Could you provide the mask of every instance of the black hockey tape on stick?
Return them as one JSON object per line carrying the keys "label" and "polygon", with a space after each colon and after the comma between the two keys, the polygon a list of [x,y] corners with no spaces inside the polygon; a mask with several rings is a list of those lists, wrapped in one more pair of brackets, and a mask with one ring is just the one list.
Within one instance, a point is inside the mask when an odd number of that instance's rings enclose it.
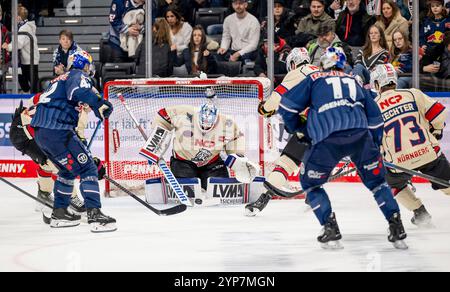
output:
{"label": "black hockey tape on stick", "polygon": [[389,168],[399,170],[408,174],[426,179],[430,181],[440,185],[449,188],[450,186],[450,182],[446,181],[442,179],[438,178],[425,174],[412,170],[402,167],[386,161],[384,161],[385,166]]}
{"label": "black hockey tape on stick", "polygon": [[187,209],[187,206],[183,204],[177,205],[173,207],[166,209],[164,209],[160,210],[153,207],[141,199],[114,180],[109,177],[109,176],[105,175],[104,178],[124,192],[152,211],[158,215],[163,216],[168,216],[177,214],[183,212]]}
{"label": "black hockey tape on stick", "polygon": [[[314,189],[322,186],[323,185],[316,186],[308,189],[295,192],[290,192],[279,189],[274,186],[267,181],[266,182],[265,180],[264,185],[268,190],[281,197],[290,198],[307,193]],[[326,181],[328,182],[332,181],[347,175],[351,173],[356,170],[356,168],[352,168],[348,170],[341,172],[338,174],[328,177],[330,178]]]}
{"label": "black hockey tape on stick", "polygon": [[[2,181],[6,184],[20,192],[25,195],[36,201],[41,204],[51,209],[53,209],[53,206],[52,206],[46,202],[45,202],[34,196],[29,193],[16,185],[1,177],[0,178],[1,182]],[[51,219],[48,217],[43,213],[43,219],[44,223],[49,224]]]}

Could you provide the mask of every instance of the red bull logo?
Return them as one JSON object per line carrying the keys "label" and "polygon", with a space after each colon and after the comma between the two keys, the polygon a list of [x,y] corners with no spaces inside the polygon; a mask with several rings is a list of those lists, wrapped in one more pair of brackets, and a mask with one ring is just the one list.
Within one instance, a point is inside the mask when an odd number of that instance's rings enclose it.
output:
{"label": "red bull logo", "polygon": [[435,44],[441,43],[444,39],[444,34],[442,32],[438,31],[435,32],[435,33],[427,37],[427,42],[430,43],[437,43]]}

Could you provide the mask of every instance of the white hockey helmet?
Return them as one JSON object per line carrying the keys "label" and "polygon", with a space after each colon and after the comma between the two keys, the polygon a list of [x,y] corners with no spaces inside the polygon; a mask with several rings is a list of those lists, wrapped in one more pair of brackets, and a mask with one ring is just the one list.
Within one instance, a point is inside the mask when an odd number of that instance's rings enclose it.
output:
{"label": "white hockey helmet", "polygon": [[286,64],[287,70],[289,73],[292,69],[292,62],[295,66],[295,68],[298,68],[300,64],[310,63],[310,57],[308,52],[306,48],[302,47],[295,47],[297,48],[293,48],[289,54],[286,59]]}
{"label": "white hockey helmet", "polygon": [[200,106],[199,117],[199,125],[201,129],[202,130],[206,132],[207,131],[211,130],[215,125],[218,119],[218,110],[216,106],[211,102],[206,102],[208,103],[205,103]]}
{"label": "white hockey helmet", "polygon": [[397,84],[397,73],[393,65],[389,63],[385,64],[383,64],[377,65],[370,75],[371,79],[371,84],[372,88],[376,89],[375,86],[376,81],[380,89],[381,88],[389,85],[396,84]]}

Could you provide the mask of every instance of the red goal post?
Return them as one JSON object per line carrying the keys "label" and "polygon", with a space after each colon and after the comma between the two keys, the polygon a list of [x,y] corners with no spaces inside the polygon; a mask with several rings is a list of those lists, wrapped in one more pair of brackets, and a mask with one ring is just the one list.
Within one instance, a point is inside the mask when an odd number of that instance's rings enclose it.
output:
{"label": "red goal post", "polygon": [[[280,154],[274,145],[272,121],[260,117],[257,112],[257,106],[260,101],[268,98],[270,94],[270,80],[266,78],[228,78],[224,78],[202,80],[198,78],[161,78],[112,81],[105,84],[104,95],[114,106],[114,111],[109,120],[105,121],[105,161],[107,165],[107,172],[110,177],[135,190],[143,190],[146,180],[162,176],[157,167],[148,165],[145,159],[138,154],[140,148],[145,142],[118,98],[119,93],[123,94],[127,102],[146,132],[150,133],[151,124],[159,109],[175,105],[189,105],[198,106],[206,101],[205,91],[208,87],[214,89],[217,99],[215,103],[221,113],[228,115],[237,122],[246,139],[246,154],[251,161],[259,162],[262,170],[261,175],[270,170],[271,162]],[[170,162],[171,149],[169,149],[164,158]],[[108,196],[112,190],[107,182],[105,191]]]}

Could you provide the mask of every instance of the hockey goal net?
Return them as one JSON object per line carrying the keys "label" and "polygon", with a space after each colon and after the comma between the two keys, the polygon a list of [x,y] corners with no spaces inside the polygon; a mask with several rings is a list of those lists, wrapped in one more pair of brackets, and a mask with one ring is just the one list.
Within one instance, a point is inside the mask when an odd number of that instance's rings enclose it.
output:
{"label": "hockey goal net", "polygon": [[[206,88],[213,88],[218,98],[215,103],[221,113],[231,116],[238,124],[246,139],[246,154],[252,161],[259,162],[262,170],[261,175],[268,171],[277,154],[277,150],[273,147],[272,128],[270,123],[258,115],[257,107],[260,100],[266,99],[270,93],[270,80],[266,78],[224,78],[203,80],[197,79],[159,78],[155,79],[123,80],[108,82],[104,88],[105,97],[114,105],[114,111],[109,120],[105,122],[105,160],[107,164],[108,175],[122,184],[139,193],[143,192],[146,180],[162,176],[158,167],[149,165],[145,159],[137,153],[145,142],[126,110],[118,98],[118,94],[123,94],[130,108],[146,132],[150,134],[152,121],[159,110],[165,107],[177,105],[188,105],[199,106],[206,101]],[[106,195],[119,195],[106,183]],[[164,158],[169,163],[172,152],[170,148],[166,153]]]}

